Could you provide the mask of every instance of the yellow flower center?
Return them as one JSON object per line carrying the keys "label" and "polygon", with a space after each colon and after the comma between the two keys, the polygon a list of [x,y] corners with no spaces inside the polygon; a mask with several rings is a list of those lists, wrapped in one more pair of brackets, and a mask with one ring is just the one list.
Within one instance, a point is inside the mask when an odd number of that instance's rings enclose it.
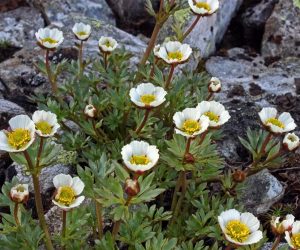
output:
{"label": "yellow flower center", "polygon": [[52,130],[53,127],[47,122],[45,121],[41,121],[37,123],[36,124],[36,128],[42,132],[42,134],[47,135],[51,134]]}
{"label": "yellow flower center", "polygon": [[7,133],[7,138],[9,145],[16,149],[21,149],[27,145],[31,139],[30,132],[29,130],[21,128],[17,128],[17,129]]}
{"label": "yellow flower center", "polygon": [[219,115],[218,115],[213,112],[207,111],[209,112],[205,112],[204,115],[208,117],[210,120],[211,121],[213,121],[217,123],[217,121],[218,123],[220,119]]}
{"label": "yellow flower center", "polygon": [[84,31],[81,31],[77,32],[78,37],[79,36],[83,36],[88,34]]}
{"label": "yellow flower center", "polygon": [[271,124],[276,126],[280,128],[284,128],[285,126],[283,123],[276,118],[270,118],[264,123],[267,125]]}
{"label": "yellow flower center", "polygon": [[202,8],[208,11],[212,10],[211,9],[210,5],[208,3],[204,2],[198,2],[195,4],[197,8]]}
{"label": "yellow flower center", "polygon": [[226,234],[230,236],[233,240],[240,242],[243,242],[247,240],[251,232],[248,226],[238,220],[232,220],[228,222],[226,226]]}
{"label": "yellow flower center", "polygon": [[288,140],[292,141],[290,142],[295,142],[296,140],[296,139],[293,135],[289,135],[288,138]]}
{"label": "yellow flower center", "polygon": [[108,39],[107,41],[105,41],[104,45],[107,47],[112,47],[112,45]]}
{"label": "yellow flower center", "polygon": [[40,40],[42,40],[42,43],[46,43],[47,42],[51,44],[54,44],[58,42],[58,41],[49,37],[45,38]]}
{"label": "yellow flower center", "polygon": [[200,130],[201,127],[198,121],[190,119],[187,119],[183,124],[182,129],[185,133],[190,134],[190,135]]}
{"label": "yellow flower center", "polygon": [[24,186],[23,185],[19,185],[16,187],[16,191],[19,192],[24,192],[25,190]]}
{"label": "yellow flower center", "polygon": [[299,233],[292,235],[291,240],[293,244],[293,245],[296,249],[300,249],[300,233]]}
{"label": "yellow flower center", "polygon": [[156,98],[155,95],[149,94],[144,94],[146,95],[142,95],[140,98],[141,102],[142,102],[147,105],[148,105],[154,101],[155,101]]}
{"label": "yellow flower center", "polygon": [[59,187],[57,194],[55,197],[55,200],[59,203],[63,205],[68,206],[75,200],[76,196],[74,190],[69,186],[61,186],[63,187]]}
{"label": "yellow flower center", "polygon": [[182,60],[183,56],[183,53],[179,51],[176,51],[172,52],[168,52],[168,59],[173,60]]}
{"label": "yellow flower center", "polygon": [[139,165],[146,165],[150,162],[152,161],[145,155],[133,155],[130,160],[131,165],[132,164]]}

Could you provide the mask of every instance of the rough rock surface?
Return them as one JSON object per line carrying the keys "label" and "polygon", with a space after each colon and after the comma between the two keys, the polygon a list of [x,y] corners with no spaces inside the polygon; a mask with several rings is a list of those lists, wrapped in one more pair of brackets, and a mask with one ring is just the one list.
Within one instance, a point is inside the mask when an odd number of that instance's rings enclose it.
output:
{"label": "rough rock surface", "polygon": [[245,189],[243,191],[241,201],[245,207],[247,211],[251,212],[257,215],[262,214],[267,212],[271,206],[282,198],[284,194],[285,189],[279,181],[272,175],[266,170],[264,170],[246,179],[245,185]]}
{"label": "rough rock surface", "polygon": [[0,100],[0,129],[4,129],[8,126],[6,126],[8,120],[16,115],[25,114],[25,110],[21,107],[14,103],[7,100],[1,99]]}
{"label": "rough rock surface", "polygon": [[[210,16],[201,18],[201,19],[193,30],[184,42],[192,46],[194,50],[193,54],[194,60],[190,60],[190,65],[192,68],[196,66],[200,58],[207,57],[216,51],[216,45],[221,41],[232,18],[236,12],[239,8],[242,2],[241,0],[232,0],[230,1],[221,1],[219,10],[214,14]],[[171,26],[173,22],[172,18],[170,18],[160,33],[159,38],[161,43],[166,37],[170,36],[172,31]],[[191,14],[188,23],[187,28],[191,25],[196,16]]]}
{"label": "rough rock surface", "polygon": [[268,20],[265,27],[265,33],[263,37],[262,48],[262,55],[265,56],[286,58],[284,57],[293,56],[300,57],[300,9],[295,7],[293,4],[293,0],[280,0],[278,4],[276,5],[272,14]]}
{"label": "rough rock surface", "polygon": [[44,22],[40,13],[36,9],[28,7],[20,7],[20,8],[10,11],[1,14],[0,21],[0,41],[7,41],[10,45],[18,47],[23,47],[28,41],[33,39],[36,30],[44,26]]}
{"label": "rough rock surface", "polygon": [[[265,244],[264,245],[261,250],[272,250],[272,248],[273,242],[269,242]],[[288,244],[284,243],[280,243],[278,247],[278,249],[282,250],[284,249],[288,249]],[[283,248],[280,247],[287,247],[282,249]]]}
{"label": "rough rock surface", "polygon": [[72,24],[72,25],[76,22],[80,22],[83,18],[87,17],[92,21],[101,21],[106,24],[110,24],[114,25],[115,21],[112,12],[105,1],[106,0],[47,0],[42,2],[46,13],[52,23],[60,27],[65,26]]}
{"label": "rough rock surface", "polygon": [[[72,171],[71,166],[70,166],[59,164],[52,166],[42,169],[41,173],[39,177],[41,185],[41,193],[45,193],[52,189],[54,187],[53,184],[53,179],[56,175],[61,173],[66,174],[70,174]],[[33,186],[32,179],[30,175],[26,174],[23,167],[14,163],[10,168],[14,168],[16,172],[16,176],[20,183],[28,183],[29,185],[29,191],[33,193]]]}

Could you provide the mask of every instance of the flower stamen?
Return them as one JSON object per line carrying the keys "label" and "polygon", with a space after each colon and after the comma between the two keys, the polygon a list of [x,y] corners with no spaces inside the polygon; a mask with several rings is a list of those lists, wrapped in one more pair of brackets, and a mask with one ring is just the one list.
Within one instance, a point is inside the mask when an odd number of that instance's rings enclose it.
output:
{"label": "flower stamen", "polygon": [[265,124],[267,125],[271,124],[278,127],[283,129],[285,127],[284,123],[281,122],[281,121],[276,118],[268,118],[270,119],[266,120]]}
{"label": "flower stamen", "polygon": [[51,44],[59,43],[58,42],[58,41],[49,37],[43,39],[41,39],[42,43],[46,43],[47,42]]}
{"label": "flower stamen", "polygon": [[194,5],[198,8],[202,8],[208,11],[212,10],[211,9],[210,5],[208,3],[204,2],[198,2]]}
{"label": "flower stamen", "polygon": [[178,61],[182,60],[183,56],[183,53],[179,51],[176,51],[172,52],[168,52],[168,59],[171,60],[180,60]]}
{"label": "flower stamen", "polygon": [[7,133],[7,138],[8,142],[12,147],[16,149],[20,149],[24,147],[30,142],[31,138],[30,131],[26,129],[21,128],[17,128],[17,129]]}
{"label": "flower stamen", "polygon": [[198,121],[190,119],[186,119],[188,120],[185,120],[183,124],[182,129],[185,133],[190,134],[190,135],[200,130],[201,127]]}
{"label": "flower stamen", "polygon": [[156,98],[155,95],[149,94],[144,94],[146,95],[142,95],[140,98],[141,102],[142,102],[147,105],[148,105],[154,101],[155,101]]}
{"label": "flower stamen", "polygon": [[215,112],[207,111],[209,112],[205,112],[204,115],[208,117],[210,120],[210,121],[214,121],[214,122],[218,123],[220,119],[220,116],[214,113]]}
{"label": "flower stamen", "polygon": [[42,132],[42,134],[47,135],[51,134],[52,130],[53,127],[47,122],[45,121],[41,121],[37,123],[36,124],[36,128]]}
{"label": "flower stamen", "polygon": [[132,164],[139,165],[146,165],[152,161],[145,155],[133,155],[130,160],[131,165]]}
{"label": "flower stamen", "polygon": [[251,232],[248,226],[240,221],[238,220],[232,220],[228,222],[226,226],[226,233],[234,240],[240,242],[245,242],[248,238]]}
{"label": "flower stamen", "polygon": [[76,196],[74,190],[69,186],[62,186],[60,187],[59,187],[58,191],[55,197],[55,201],[63,205],[68,206],[75,200]]}

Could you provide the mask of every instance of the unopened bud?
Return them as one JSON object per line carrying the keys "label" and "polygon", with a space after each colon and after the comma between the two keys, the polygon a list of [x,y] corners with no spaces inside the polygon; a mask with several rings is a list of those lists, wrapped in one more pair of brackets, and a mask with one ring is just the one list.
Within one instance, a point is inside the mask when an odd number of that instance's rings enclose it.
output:
{"label": "unopened bud", "polygon": [[274,217],[273,215],[271,222],[270,221],[272,232],[276,235],[281,235],[285,233],[286,231],[290,231],[292,230],[292,226],[294,222],[295,217],[293,215],[289,214],[287,214],[284,220],[280,221],[281,218],[279,217]]}
{"label": "unopened bud", "polygon": [[297,149],[299,146],[300,145],[299,138],[295,133],[290,133],[286,134],[283,140],[283,145],[285,149],[289,151],[293,151]]}
{"label": "unopened bud", "polygon": [[210,80],[208,88],[210,92],[217,93],[215,92],[220,92],[221,90],[221,81],[216,77],[212,77]]}
{"label": "unopened bud", "polygon": [[244,182],[244,181],[246,178],[246,173],[244,171],[240,170],[235,170],[233,174],[232,175],[233,180],[238,183],[240,183]]}
{"label": "unopened bud", "polygon": [[19,184],[11,188],[10,193],[10,197],[13,202],[20,203],[26,203],[29,197],[28,184]]}
{"label": "unopened bud", "polygon": [[126,178],[125,185],[125,192],[126,192],[128,196],[136,196],[140,191],[140,187],[137,179],[131,180],[133,179],[128,178],[127,180]]}
{"label": "unopened bud", "polygon": [[191,164],[195,162],[195,160],[194,156],[190,153],[186,153],[184,156],[184,162],[188,163],[192,163]]}
{"label": "unopened bud", "polygon": [[96,115],[96,111],[97,111],[95,107],[91,104],[90,104],[86,106],[84,110],[85,115],[86,115],[91,118],[94,118]]}

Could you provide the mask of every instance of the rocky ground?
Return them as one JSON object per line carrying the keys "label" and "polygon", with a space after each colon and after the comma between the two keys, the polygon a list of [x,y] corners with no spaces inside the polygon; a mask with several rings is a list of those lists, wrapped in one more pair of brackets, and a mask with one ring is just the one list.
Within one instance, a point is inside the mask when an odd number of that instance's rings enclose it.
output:
{"label": "rocky ground", "polygon": [[[263,106],[272,106],[282,111],[291,112],[298,125],[300,123],[300,9],[293,6],[292,0],[221,0],[221,7],[217,14],[210,17],[204,17],[198,24],[186,42],[192,45],[195,51],[193,60],[190,61],[188,67],[192,69],[196,68],[200,60],[205,58],[204,66],[208,73],[221,79],[223,86],[222,92],[216,97],[230,110],[232,118],[224,129],[225,140],[219,145],[228,165],[246,164],[249,156],[238,142],[237,137],[245,135],[245,127],[257,127],[257,113]],[[31,112],[36,108],[29,98],[32,93],[44,93],[49,91],[49,85],[45,77],[37,72],[32,62],[43,53],[35,44],[34,32],[40,28],[49,25],[56,26],[62,29],[66,37],[62,47],[54,54],[53,59],[68,58],[76,58],[77,54],[73,47],[71,28],[75,21],[86,21],[93,24],[93,32],[87,46],[87,54],[92,57],[97,57],[97,39],[102,35],[112,36],[128,50],[139,56],[145,48],[154,23],[153,18],[146,13],[143,7],[144,0],[133,1],[97,0],[79,0],[43,1],[43,6],[31,0],[0,1],[0,129],[6,128],[8,119],[16,115]],[[257,214],[263,214],[276,203],[293,203],[298,210],[299,204],[297,193],[300,187],[298,169],[300,165],[300,151],[283,166],[288,169],[270,173],[266,171],[249,180],[249,185],[255,181],[255,188],[245,192],[245,203]],[[7,154],[0,152],[0,186],[14,175],[21,179],[28,178],[18,166],[13,165]],[[55,166],[43,174],[46,179],[56,174],[58,169],[63,172],[70,172],[70,167]],[[166,35],[170,35],[171,19],[160,34],[160,42]],[[51,183],[47,183],[43,188],[43,193],[46,198],[52,188]],[[156,9],[158,0],[152,0]],[[262,196],[262,189],[266,195]]]}

